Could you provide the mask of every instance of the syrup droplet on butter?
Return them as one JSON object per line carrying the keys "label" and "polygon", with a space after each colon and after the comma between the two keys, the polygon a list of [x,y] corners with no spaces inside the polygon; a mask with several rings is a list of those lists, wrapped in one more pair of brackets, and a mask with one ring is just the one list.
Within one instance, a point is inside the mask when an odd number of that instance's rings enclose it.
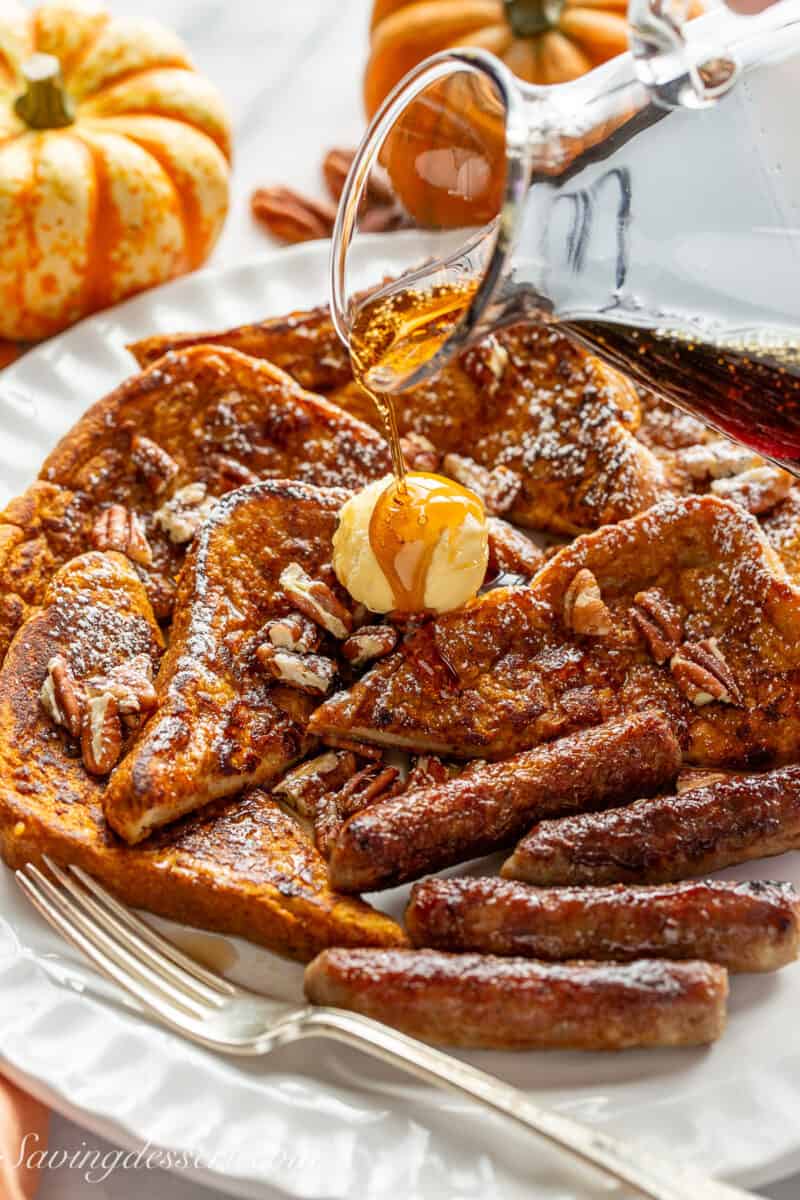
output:
{"label": "syrup droplet on butter", "polygon": [[392,590],[396,610],[402,612],[419,612],[425,609],[426,585],[435,550],[444,536],[454,538],[470,519],[482,526],[485,522],[485,513],[480,497],[452,481],[438,475],[419,472],[406,472],[402,479],[394,479],[380,495],[370,519],[369,536],[371,549]]}

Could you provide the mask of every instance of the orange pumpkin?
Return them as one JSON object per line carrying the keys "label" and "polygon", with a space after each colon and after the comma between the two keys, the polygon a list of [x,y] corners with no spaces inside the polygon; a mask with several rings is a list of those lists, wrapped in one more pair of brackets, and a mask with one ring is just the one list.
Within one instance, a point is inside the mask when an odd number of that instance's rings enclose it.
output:
{"label": "orange pumpkin", "polygon": [[62,0],[30,12],[12,0],[0,4],[0,338],[34,340],[53,333],[86,314],[198,266],[208,255],[221,229],[228,203],[230,132],[227,115],[216,89],[194,70],[179,39],[150,21],[114,19],[92,0]]}
{"label": "orange pumpkin", "polygon": [[628,48],[627,0],[376,0],[373,11],[370,56],[365,74],[364,91],[367,113],[371,116],[398,81],[421,60],[441,50],[467,46],[487,49],[499,57],[517,76],[530,83],[546,85],[572,80]]}

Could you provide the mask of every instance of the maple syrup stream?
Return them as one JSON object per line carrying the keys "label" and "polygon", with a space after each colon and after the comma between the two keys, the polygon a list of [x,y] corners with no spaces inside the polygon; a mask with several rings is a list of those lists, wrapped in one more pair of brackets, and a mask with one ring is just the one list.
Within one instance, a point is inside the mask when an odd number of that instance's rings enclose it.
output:
{"label": "maple syrup stream", "polygon": [[391,449],[394,479],[380,496],[371,517],[369,534],[371,548],[392,590],[396,612],[423,612],[427,578],[435,551],[443,536],[454,534],[470,515],[483,523],[483,503],[475,494],[448,479],[431,473],[407,471],[402,452],[394,400],[389,389],[394,380],[408,376],[416,367],[429,360],[443,344],[474,296],[474,284],[461,286],[445,285],[423,291],[408,288],[364,303],[356,314],[350,337],[350,353],[355,379],[380,412]]}

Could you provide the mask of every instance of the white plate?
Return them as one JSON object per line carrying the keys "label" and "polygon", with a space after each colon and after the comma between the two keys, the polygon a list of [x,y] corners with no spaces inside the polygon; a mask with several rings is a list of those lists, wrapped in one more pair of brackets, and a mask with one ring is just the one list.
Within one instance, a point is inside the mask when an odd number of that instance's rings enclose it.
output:
{"label": "white plate", "polygon": [[[26,904],[8,871],[0,869],[0,924],[0,1055],[5,1069],[57,1108],[122,1145],[146,1143],[185,1157],[178,1166],[200,1165],[200,1175],[244,1196],[264,1197],[267,1184],[293,1196],[395,1200],[417,1197],[574,1197],[580,1189],[573,1182],[566,1193],[545,1171],[543,1153],[507,1126],[439,1093],[416,1086],[355,1053],[319,1042],[301,1043],[256,1064],[218,1058],[151,1026],[96,985]],[[621,1055],[485,1053],[467,1056],[548,1105],[750,1186],[772,1181],[800,1168],[800,1037],[798,1033],[799,965],[774,976],[733,979],[729,1031],[709,1050],[630,1052]],[[0,501],[24,488],[53,444],[87,406],[133,369],[124,344],[149,333],[221,327],[299,308],[326,298],[327,246],[314,244],[276,253],[252,265],[195,274],[92,318],[26,356],[0,376]],[[300,969],[242,942],[202,935],[209,945],[231,947],[236,960],[231,976],[289,996],[299,996]],[[732,876],[800,880],[797,857],[788,856],[728,872]],[[372,239],[372,269],[391,270],[401,244],[397,235]],[[86,993],[64,985],[64,979],[86,977]],[[188,931],[162,923],[167,928],[196,945]]]}

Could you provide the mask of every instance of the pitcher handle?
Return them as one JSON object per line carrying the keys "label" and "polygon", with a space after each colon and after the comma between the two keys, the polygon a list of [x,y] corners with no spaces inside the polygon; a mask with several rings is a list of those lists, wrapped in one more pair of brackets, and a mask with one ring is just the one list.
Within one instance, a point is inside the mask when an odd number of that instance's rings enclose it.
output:
{"label": "pitcher handle", "polygon": [[715,103],[735,85],[740,71],[736,59],[726,46],[712,44],[703,35],[688,41],[683,30],[688,16],[688,0],[629,0],[628,15],[630,30],[630,46],[638,78],[647,89],[655,103],[666,108],[705,108]]}

